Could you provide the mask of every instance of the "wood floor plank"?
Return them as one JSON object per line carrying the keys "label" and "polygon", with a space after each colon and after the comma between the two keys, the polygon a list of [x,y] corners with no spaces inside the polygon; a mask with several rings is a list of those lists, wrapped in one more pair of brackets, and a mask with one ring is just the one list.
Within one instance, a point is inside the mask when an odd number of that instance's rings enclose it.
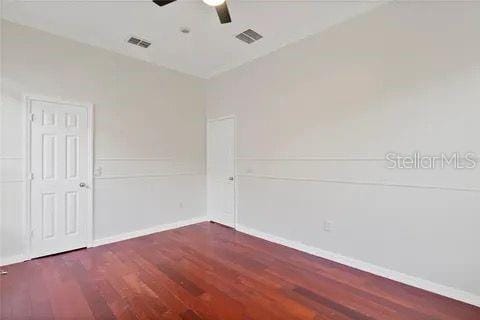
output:
{"label": "wood floor plank", "polygon": [[0,278],[0,318],[5,320],[42,319],[111,319],[242,320],[480,320],[480,308],[431,293],[257,238],[211,223],[202,223],[89,249],[51,256],[5,267],[9,274]]}

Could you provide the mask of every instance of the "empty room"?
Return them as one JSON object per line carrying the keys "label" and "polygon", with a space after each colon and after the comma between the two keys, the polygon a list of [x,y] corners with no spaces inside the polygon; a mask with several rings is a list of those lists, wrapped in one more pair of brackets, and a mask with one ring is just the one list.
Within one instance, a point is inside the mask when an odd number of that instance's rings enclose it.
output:
{"label": "empty room", "polygon": [[480,320],[480,1],[248,0],[92,0],[1,0],[0,219],[0,320],[47,319],[306,320]]}

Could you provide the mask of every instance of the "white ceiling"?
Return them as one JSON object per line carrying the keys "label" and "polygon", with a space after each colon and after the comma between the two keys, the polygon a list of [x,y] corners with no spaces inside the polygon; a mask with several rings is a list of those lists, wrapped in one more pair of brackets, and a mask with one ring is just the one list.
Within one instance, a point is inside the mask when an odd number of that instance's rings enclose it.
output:
{"label": "white ceiling", "polygon": [[[227,0],[233,22],[225,25],[220,24],[214,8],[206,5],[200,0],[180,0],[160,8],[149,0],[111,1],[93,0],[81,1],[29,1],[3,0],[2,17],[8,20],[133,57],[203,78],[209,78],[219,73],[233,68],[278,49],[285,45],[319,32],[379,5],[378,1],[318,1],[254,0]],[[251,27],[265,37],[259,41],[249,45],[238,40],[233,36]],[[132,35],[151,41],[151,48],[145,49],[128,44],[125,41]],[[185,26],[191,29],[191,34],[180,33],[179,29]]]}

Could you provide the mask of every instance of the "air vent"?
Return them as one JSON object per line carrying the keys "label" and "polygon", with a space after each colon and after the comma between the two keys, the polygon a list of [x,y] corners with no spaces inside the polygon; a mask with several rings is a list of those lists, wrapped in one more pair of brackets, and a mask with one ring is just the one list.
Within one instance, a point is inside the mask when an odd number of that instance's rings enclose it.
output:
{"label": "air vent", "polygon": [[139,46],[144,48],[148,48],[151,44],[151,43],[145,40],[140,39],[136,37],[130,37],[127,42],[131,44]]}
{"label": "air vent", "polygon": [[148,48],[151,44],[150,42],[145,41],[141,41],[138,45],[144,48]]}
{"label": "air vent", "polygon": [[133,45],[138,45],[139,42],[140,44],[141,40],[139,39],[134,37],[130,37],[130,40],[129,38],[128,43],[135,44]]}
{"label": "air vent", "polygon": [[258,34],[258,33],[251,29],[249,29],[243,32],[245,34],[256,41],[261,39],[262,37],[262,35]]}
{"label": "air vent", "polygon": [[251,29],[249,29],[235,36],[238,39],[249,44],[250,44],[263,38],[263,36]]}
{"label": "air vent", "polygon": [[255,40],[242,33],[237,35],[236,34],[236,38],[242,41],[247,43],[248,44],[253,43]]}

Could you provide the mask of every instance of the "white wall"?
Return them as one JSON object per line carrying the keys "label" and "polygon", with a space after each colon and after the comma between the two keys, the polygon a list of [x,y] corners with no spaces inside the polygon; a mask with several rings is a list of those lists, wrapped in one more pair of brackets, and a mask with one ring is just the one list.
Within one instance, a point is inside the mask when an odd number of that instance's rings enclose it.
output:
{"label": "white wall", "polygon": [[0,180],[2,198],[1,209],[1,257],[5,263],[21,256],[24,251],[24,142],[24,114],[23,95],[30,94],[93,103],[95,108],[95,166],[102,169],[102,174],[95,179],[94,204],[95,213],[94,232],[96,240],[159,225],[190,219],[205,215],[204,165],[205,151],[205,107],[202,81],[198,79],[96,48],[81,44],[26,27],[2,21],[2,146],[0,156],[2,170]]}
{"label": "white wall", "polygon": [[[242,227],[301,243],[480,296],[480,232],[480,170],[389,170],[383,156],[388,152],[435,154],[442,152],[480,152],[480,3],[470,2],[389,3],[388,4],[213,79],[208,83],[207,112],[209,119],[232,114],[237,115],[238,133],[238,220]],[[323,230],[324,220],[333,221],[333,229],[330,233]]]}

